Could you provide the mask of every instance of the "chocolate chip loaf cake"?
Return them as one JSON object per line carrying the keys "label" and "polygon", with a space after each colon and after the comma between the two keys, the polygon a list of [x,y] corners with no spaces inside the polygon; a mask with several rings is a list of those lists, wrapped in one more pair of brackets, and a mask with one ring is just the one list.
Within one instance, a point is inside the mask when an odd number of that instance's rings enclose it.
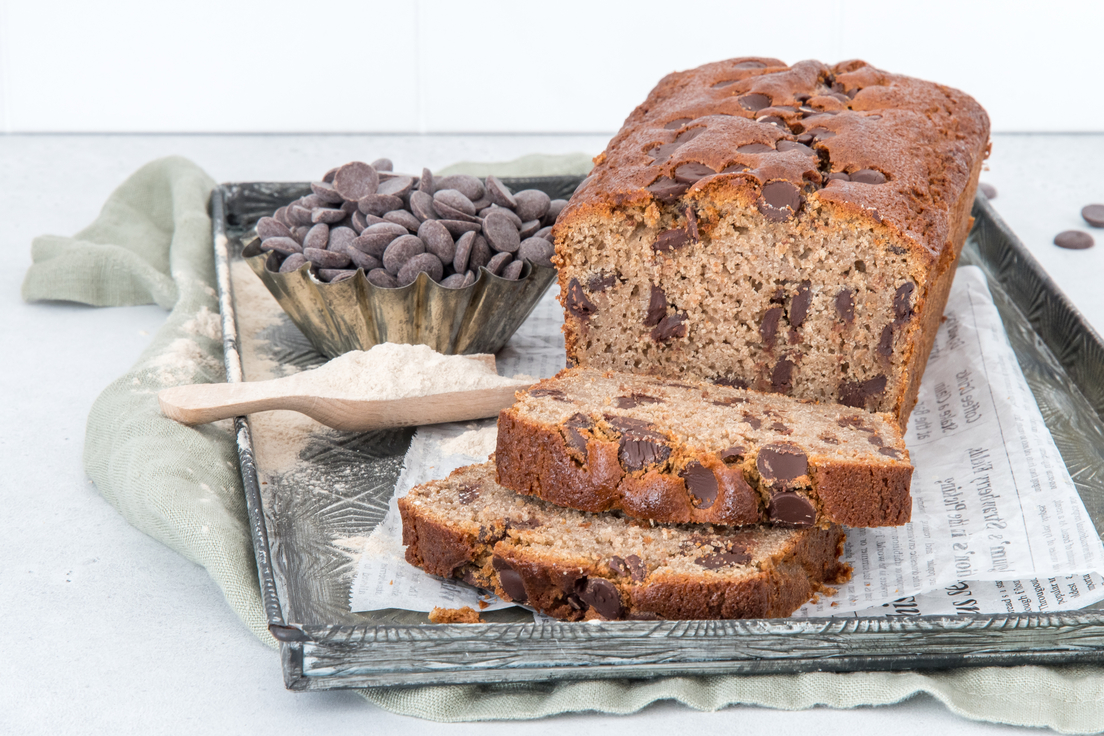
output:
{"label": "chocolate chip loaf cake", "polygon": [[739,58],[668,75],[629,117],[559,218],[555,234],[568,357],[578,365],[697,378],[889,413],[905,426],[949,291],[958,254],[970,229],[972,200],[989,143],[988,115],[972,98],[952,88],[884,72],[857,60],[830,66],[811,60],[789,66],[770,58]]}
{"label": "chocolate chip loaf cake", "polygon": [[534,495],[555,504],[591,512],[618,510],[632,517],[667,523],[754,524],[764,522],[799,527],[836,523],[859,527],[891,526],[909,522],[911,511],[910,483],[913,469],[899,429],[893,417],[838,405],[822,404],[706,383],[680,383],[649,376],[573,368],[517,394],[518,403],[500,413],[496,456],[497,482],[517,492]]}
{"label": "chocolate chip loaf cake", "polygon": [[737,530],[700,526],[655,526],[609,514],[596,515],[562,508],[517,494],[495,483],[493,462],[458,469],[447,478],[414,488],[399,502],[407,561],[432,574],[460,579],[560,619],[698,619],[786,617],[817,593],[832,591],[827,585],[846,581],[851,569],[838,561],[845,536],[839,527],[795,529],[760,527]]}

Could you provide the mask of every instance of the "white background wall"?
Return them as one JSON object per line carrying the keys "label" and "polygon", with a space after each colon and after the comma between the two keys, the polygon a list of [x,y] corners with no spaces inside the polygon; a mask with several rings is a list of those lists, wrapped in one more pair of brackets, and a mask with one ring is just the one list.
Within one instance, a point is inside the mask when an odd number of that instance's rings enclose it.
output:
{"label": "white background wall", "polygon": [[621,3],[581,0],[535,2],[420,0],[373,2],[362,0],[192,0],[187,3],[143,0],[0,0],[0,129],[6,132],[605,132],[616,130],[627,114],[666,72],[734,56],[760,54],[786,60],[863,58],[884,69],[939,81],[972,93],[990,112],[995,131],[1104,131],[1104,1],[1035,2],[988,0],[849,0],[728,2],[707,0],[643,0]]}

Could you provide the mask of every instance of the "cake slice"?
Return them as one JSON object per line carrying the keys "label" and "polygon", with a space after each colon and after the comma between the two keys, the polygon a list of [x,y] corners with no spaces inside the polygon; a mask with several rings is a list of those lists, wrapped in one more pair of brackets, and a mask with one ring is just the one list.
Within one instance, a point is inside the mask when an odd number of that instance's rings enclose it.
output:
{"label": "cake slice", "polygon": [[891,413],[903,428],[912,409],[967,232],[979,173],[989,148],[989,118],[968,95],[941,85],[884,72],[858,60],[829,66],[808,60],[790,66],[771,58],[738,58],[668,75],[627,119],[561,215],[554,229],[568,359],[589,367],[696,378]]}
{"label": "cake slice", "polygon": [[407,561],[434,575],[456,578],[563,620],[767,618],[788,616],[817,593],[834,593],[826,586],[847,581],[851,569],[838,561],[845,537],[840,527],[793,529],[761,527],[732,530],[705,525],[657,526],[611,514],[592,514],[566,509],[516,494],[494,482],[494,462],[460,468],[447,478],[416,487],[399,501]]}
{"label": "cake slice", "polygon": [[496,457],[498,482],[516,492],[537,496],[551,503],[590,512],[618,510],[631,517],[666,523],[756,524],[762,522],[799,527],[838,523],[860,528],[906,524],[911,514],[910,484],[913,470],[900,430],[892,417],[834,404],[820,404],[702,382],[678,382],[654,377],[572,367],[517,394],[517,403],[499,414]]}

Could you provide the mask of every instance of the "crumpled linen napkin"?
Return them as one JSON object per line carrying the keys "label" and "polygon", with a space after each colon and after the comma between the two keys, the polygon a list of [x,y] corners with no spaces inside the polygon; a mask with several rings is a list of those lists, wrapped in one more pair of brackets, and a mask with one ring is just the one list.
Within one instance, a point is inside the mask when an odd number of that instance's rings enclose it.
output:
{"label": "crumpled linen napkin", "polygon": [[[232,428],[226,423],[190,428],[162,417],[155,394],[166,386],[225,380],[207,199],[215,182],[191,162],[175,157],[153,161],[136,172],[110,196],[96,222],[72,237],[42,236],[32,244],[33,263],[22,286],[25,300],[68,300],[106,307],[154,303],[172,311],[163,326],[133,368],[106,388],[94,404],[88,420],[84,460],[87,473],[102,494],[131,524],[206,568],[246,626],[268,646],[276,644],[268,632],[258,585]],[[810,673],[791,675],[675,677],[646,680],[604,680],[527,684],[374,688],[360,691],[368,699],[393,712],[441,721],[529,719],[570,712],[632,713],[657,700],[673,699],[698,710],[714,710],[739,703],[798,710],[819,705],[840,708],[894,703],[927,692],[963,717],[1022,726],[1046,726],[1069,734],[1104,731],[1104,668],[1090,665],[971,668],[933,672]],[[577,154],[571,157],[534,156],[500,164],[457,164],[446,172],[513,176],[587,173],[590,160]]]}

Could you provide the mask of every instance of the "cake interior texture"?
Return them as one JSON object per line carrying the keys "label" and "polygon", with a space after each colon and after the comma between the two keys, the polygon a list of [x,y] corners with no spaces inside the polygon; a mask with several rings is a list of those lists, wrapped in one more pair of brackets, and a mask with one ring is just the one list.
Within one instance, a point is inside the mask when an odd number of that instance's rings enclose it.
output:
{"label": "cake interior texture", "polygon": [[751,524],[769,521],[798,526],[837,523],[859,526],[895,525],[907,522],[911,513],[911,465],[900,430],[892,417],[834,404],[823,404],[707,383],[687,383],[651,376],[572,368],[519,393],[517,403],[500,414],[497,456],[498,481],[518,492],[532,494],[552,502],[594,512],[616,509],[634,517],[666,522],[708,522],[722,524]]}
{"label": "cake interior texture", "polygon": [[559,219],[555,233],[568,354],[575,363],[596,368],[686,376],[891,413],[905,426],[966,234],[978,175],[988,149],[988,118],[969,96],[946,87],[886,73],[856,60],[831,67],[813,61],[787,66],[775,59],[734,59],[667,76],[629,117]]}
{"label": "cake interior texture", "polygon": [[735,530],[703,525],[657,525],[627,519],[613,513],[593,514],[563,508],[511,492],[495,483],[493,462],[458,469],[446,479],[416,487],[399,501],[408,561],[432,574],[460,579],[561,619],[697,619],[787,616],[816,594],[833,592],[826,586],[847,580],[851,569],[838,561],[844,538],[840,527],[797,529],[761,527]]}

